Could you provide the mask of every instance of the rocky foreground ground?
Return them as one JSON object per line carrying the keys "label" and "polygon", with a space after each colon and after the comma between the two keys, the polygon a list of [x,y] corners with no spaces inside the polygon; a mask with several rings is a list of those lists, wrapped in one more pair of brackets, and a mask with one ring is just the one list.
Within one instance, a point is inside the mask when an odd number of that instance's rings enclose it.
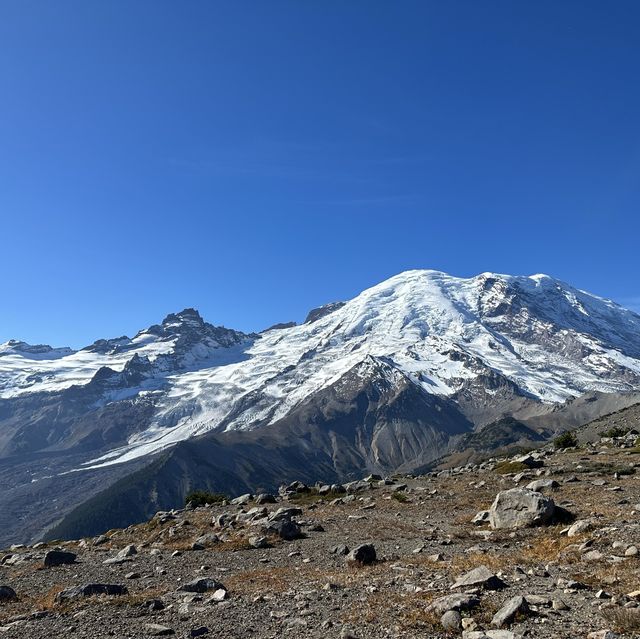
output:
{"label": "rocky foreground ground", "polygon": [[132,638],[156,636],[235,638],[315,637],[366,638],[451,637],[509,639],[513,637],[640,637],[640,473],[640,451],[627,438],[558,451],[548,450],[418,477],[369,478],[340,487],[292,485],[277,495],[244,496],[227,503],[157,514],[150,522],[90,539],[11,548],[2,555],[0,567],[0,632],[10,638],[107,637]]}

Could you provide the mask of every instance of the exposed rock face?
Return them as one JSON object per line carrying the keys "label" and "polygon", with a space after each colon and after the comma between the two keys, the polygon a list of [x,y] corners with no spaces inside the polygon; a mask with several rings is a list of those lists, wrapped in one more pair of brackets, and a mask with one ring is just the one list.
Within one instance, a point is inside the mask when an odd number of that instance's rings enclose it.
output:
{"label": "exposed rock face", "polygon": [[489,522],[492,529],[516,529],[548,523],[554,515],[555,504],[552,499],[538,492],[526,489],[516,488],[498,493],[489,511]]}

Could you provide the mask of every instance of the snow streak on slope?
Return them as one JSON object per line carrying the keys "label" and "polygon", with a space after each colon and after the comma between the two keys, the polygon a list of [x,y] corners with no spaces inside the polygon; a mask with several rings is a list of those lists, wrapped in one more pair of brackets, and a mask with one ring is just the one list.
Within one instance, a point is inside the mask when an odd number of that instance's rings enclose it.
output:
{"label": "snow streak on slope", "polygon": [[397,276],[370,289],[313,323],[265,333],[244,352],[246,359],[223,366],[195,370],[170,377],[170,390],[159,403],[157,418],[150,429],[136,436],[126,450],[118,450],[98,461],[102,463],[131,459],[212,429],[251,429],[280,419],[304,399],[333,382],[369,355],[391,362],[427,392],[450,396],[461,388],[462,384],[490,368],[516,383],[523,393],[546,402],[563,401],[589,390],[616,391],[630,390],[640,383],[639,343],[640,317],[608,301],[585,294],[545,276],[515,277],[486,274],[465,280],[434,271],[411,271]]}

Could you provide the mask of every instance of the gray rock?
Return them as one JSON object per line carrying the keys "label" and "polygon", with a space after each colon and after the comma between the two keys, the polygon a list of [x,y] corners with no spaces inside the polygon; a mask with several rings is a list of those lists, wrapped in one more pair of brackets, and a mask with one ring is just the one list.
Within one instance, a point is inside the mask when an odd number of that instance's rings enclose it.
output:
{"label": "gray rock", "polygon": [[482,525],[488,523],[490,518],[490,514],[488,510],[484,510],[478,512],[470,522],[476,525]]}
{"label": "gray rock", "polygon": [[445,630],[454,631],[459,631],[462,627],[462,617],[459,611],[453,610],[449,610],[442,615],[440,622],[442,626]]}
{"label": "gray rock", "polygon": [[302,515],[302,511],[300,508],[294,507],[285,508],[283,507],[274,512],[269,515],[268,520],[270,522],[282,520],[289,520],[297,516]]}
{"label": "gray rock", "polygon": [[339,555],[348,555],[349,553],[349,547],[344,544],[340,544],[336,546],[335,546],[331,549],[331,553]]}
{"label": "gray rock", "polygon": [[502,580],[489,570],[486,566],[482,565],[459,577],[450,589],[480,587],[489,590],[496,590],[504,588],[506,585]]}
{"label": "gray rock", "polygon": [[124,586],[116,584],[110,584],[91,583],[65,589],[56,595],[56,602],[64,602],[73,599],[98,595],[119,596],[128,594],[128,589]]}
{"label": "gray rock", "polygon": [[281,520],[276,520],[269,523],[267,530],[277,534],[280,538],[289,541],[304,537],[299,525],[296,522],[289,519],[283,519]]}
{"label": "gray rock", "polygon": [[441,614],[451,610],[460,611],[465,611],[470,610],[480,605],[480,600],[477,596],[468,594],[451,594],[439,598],[435,600],[427,607],[427,611],[432,611]]}
{"label": "gray rock", "polygon": [[269,547],[268,538],[261,536],[253,536],[249,537],[248,541],[251,547],[258,549],[263,549]]}
{"label": "gray rock", "polygon": [[491,622],[493,626],[500,628],[505,625],[510,625],[514,620],[517,614],[525,614],[529,612],[529,607],[526,599],[522,596],[514,596],[508,600],[496,613],[493,617]]}
{"label": "gray rock", "polygon": [[44,563],[45,567],[52,567],[75,563],[77,557],[75,553],[56,550],[51,550],[46,553],[44,557]]}
{"label": "gray rock", "polygon": [[531,490],[537,492],[541,492],[557,490],[561,486],[556,480],[550,479],[539,479],[531,482],[527,484],[526,489]]}
{"label": "gray rock", "polygon": [[128,545],[117,553],[116,557],[120,559],[127,558],[137,554],[137,549],[135,545],[132,544]]}
{"label": "gray rock", "polygon": [[208,533],[201,536],[196,539],[195,543],[205,548],[212,546],[220,542],[220,538],[214,533]]}
{"label": "gray rock", "polygon": [[492,529],[513,529],[539,525],[550,521],[554,513],[555,505],[552,499],[538,492],[520,488],[516,488],[498,493],[490,509],[489,521]]}
{"label": "gray rock", "polygon": [[0,602],[13,601],[17,599],[16,592],[10,586],[4,585],[0,585]]}
{"label": "gray rock", "polygon": [[567,532],[567,536],[571,537],[587,532],[591,530],[593,526],[592,522],[589,520],[577,520],[573,525],[568,528]]}
{"label": "gray rock", "polygon": [[214,591],[221,590],[226,590],[223,584],[214,579],[208,578],[198,578],[182,585],[177,589],[183,592],[202,593],[213,590]]}
{"label": "gray rock", "polygon": [[263,493],[256,496],[255,501],[256,504],[261,505],[269,503],[276,503],[276,497],[271,494]]}
{"label": "gray rock", "polygon": [[175,635],[174,630],[169,627],[151,623],[144,625],[144,630],[145,634],[153,636],[166,636]]}
{"label": "gray rock", "polygon": [[346,557],[347,561],[358,563],[362,565],[373,564],[377,558],[375,547],[371,544],[362,544],[353,549]]}
{"label": "gray rock", "polygon": [[199,626],[201,627],[193,628],[191,629],[189,634],[191,638],[194,638],[202,636],[207,634],[211,631],[205,626]]}
{"label": "gray rock", "polygon": [[233,505],[245,505],[249,503],[252,499],[254,497],[250,494],[244,494],[240,496],[233,499],[229,502]]}

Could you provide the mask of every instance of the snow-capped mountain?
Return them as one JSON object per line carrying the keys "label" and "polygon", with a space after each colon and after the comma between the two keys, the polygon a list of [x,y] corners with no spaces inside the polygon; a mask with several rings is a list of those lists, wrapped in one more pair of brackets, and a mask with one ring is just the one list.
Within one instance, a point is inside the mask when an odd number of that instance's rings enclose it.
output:
{"label": "snow-capped mountain", "polygon": [[[389,469],[424,465],[453,447],[462,435],[508,415],[523,419],[550,411],[555,406],[589,392],[624,393],[640,389],[640,315],[544,275],[521,277],[486,273],[466,279],[427,269],[404,272],[367,290],[350,301],[332,303],[311,311],[303,325],[282,324],[255,335],[207,324],[193,308],[172,315],[130,338],[102,339],[81,350],[33,346],[15,340],[0,345],[0,456],[12,460],[28,454],[69,453],[69,461],[52,471],[112,469],[132,462],[138,464],[195,437],[209,437],[210,446],[243,449],[257,438],[263,443],[301,437],[299,429],[324,427],[316,435],[328,457],[321,463],[342,475],[357,467]],[[347,439],[324,438],[324,430]],[[211,453],[223,465],[227,459]]]}
{"label": "snow-capped mountain", "polygon": [[[168,316],[162,323],[141,331],[132,339],[101,340],[77,352],[12,342],[0,346],[0,397],[9,398],[32,393],[57,391],[113,376],[116,382],[105,388],[100,402],[147,394],[154,395],[155,415],[148,427],[134,435],[126,445],[95,460],[99,464],[128,460],[212,430],[254,429],[283,418],[304,399],[335,382],[350,369],[371,357],[390,363],[427,393],[453,397],[479,376],[494,375],[510,383],[516,393],[544,402],[561,402],[589,391],[620,392],[640,388],[640,317],[614,303],[577,290],[548,276],[516,277],[486,273],[466,280],[435,271],[407,271],[367,290],[349,302],[332,304],[311,313],[305,324],[251,335],[209,325],[192,309]],[[114,373],[136,372],[132,384]]]}

